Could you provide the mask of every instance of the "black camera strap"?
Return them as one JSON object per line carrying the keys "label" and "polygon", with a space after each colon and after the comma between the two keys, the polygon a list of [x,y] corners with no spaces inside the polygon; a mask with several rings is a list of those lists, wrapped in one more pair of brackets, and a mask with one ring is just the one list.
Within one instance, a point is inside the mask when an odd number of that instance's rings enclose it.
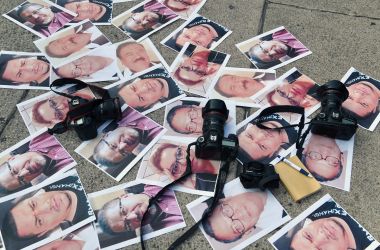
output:
{"label": "black camera strap", "polygon": [[[296,142],[297,156],[300,157],[298,154],[302,151],[302,146],[305,140],[307,135],[310,131],[311,127],[309,126],[306,131],[302,134],[303,128],[304,130],[304,125],[308,124],[311,122],[305,123],[305,114],[304,109],[303,107],[287,105],[279,105],[277,106],[273,106],[266,108],[261,112],[257,118],[256,123],[257,127],[263,129],[280,130],[285,128],[298,127],[297,139]],[[280,112],[290,113],[294,113],[302,115],[298,124],[293,124],[286,126],[274,128],[266,127],[266,126],[262,124],[265,120],[263,118],[276,113],[282,113]]]}
{"label": "black camera strap", "polygon": [[52,87],[61,87],[65,85],[74,84],[83,87],[88,87],[92,90],[98,93],[101,97],[101,99],[96,99],[83,105],[82,104],[80,109],[74,109],[69,111],[66,115],[65,120],[59,123],[55,124],[53,128],[48,129],[48,133],[53,134],[55,133],[58,134],[64,133],[68,129],[68,125],[70,121],[75,119],[83,114],[90,112],[93,108],[97,106],[106,99],[110,98],[108,91],[102,88],[95,85],[87,84],[80,80],[71,78],[63,78],[59,79],[55,79],[50,86],[51,91],[52,91],[58,95],[60,95],[70,99],[70,100],[77,99],[83,99],[82,97],[70,95],[70,94],[58,91]]}
{"label": "black camera strap", "polygon": [[[174,242],[167,250],[173,250],[181,244],[195,232],[200,224],[209,216],[210,216],[213,210],[217,204],[222,195],[224,186],[226,181],[229,169],[230,164],[233,159],[230,160],[223,163],[220,169],[218,178],[216,183],[215,192],[215,196],[211,198],[213,203],[209,206],[206,210],[201,219],[197,222],[189,229]],[[187,178],[192,174],[191,165],[190,154],[190,150],[192,146],[196,145],[196,141],[188,145],[187,150],[187,154],[186,159],[187,165],[186,170],[183,176],[162,188],[156,195],[149,200],[149,204],[146,211],[143,216],[141,221],[140,228],[140,241],[142,250],[146,250],[143,241],[143,223],[148,213],[149,207],[156,203],[161,195],[165,192],[171,187],[179,183]]]}

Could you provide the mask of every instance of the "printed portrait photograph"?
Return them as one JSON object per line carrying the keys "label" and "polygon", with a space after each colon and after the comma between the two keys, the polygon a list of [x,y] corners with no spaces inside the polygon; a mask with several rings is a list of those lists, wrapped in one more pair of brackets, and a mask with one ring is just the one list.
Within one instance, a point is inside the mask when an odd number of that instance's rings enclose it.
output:
{"label": "printed portrait photograph", "polygon": [[[242,249],[264,236],[291,219],[285,210],[273,195],[268,191],[262,191],[258,189],[245,189],[238,178],[237,178],[225,185],[222,197],[218,202],[210,216],[201,223],[200,228],[203,234],[213,249],[223,250],[232,249]],[[212,199],[203,196],[192,202],[186,206],[195,221],[200,220],[206,210],[212,203]]]}
{"label": "printed portrait photograph", "polygon": [[226,38],[232,33],[229,29],[215,22],[197,14],[192,18],[187,21],[182,25],[165,38],[161,43],[162,44],[178,52],[180,51],[186,42],[209,49],[214,49]]}
{"label": "printed portrait photograph", "polygon": [[[145,240],[182,228],[186,226],[181,210],[173,190],[167,190],[161,197],[161,198],[148,209],[149,199],[153,198],[162,188],[157,186],[143,184],[133,181],[128,183],[117,186],[94,193],[89,194],[89,198],[96,215],[96,220],[95,224],[99,239],[101,249],[116,249],[132,245],[140,242],[140,234],[143,233]],[[142,218],[145,213],[147,214],[142,223]]]}
{"label": "printed portrait photograph", "polygon": [[125,78],[126,78],[136,73],[138,73],[161,63],[165,69],[169,69],[169,67],[165,60],[150,39],[147,38],[142,41],[138,43],[132,39],[129,39],[114,45],[116,49],[116,54],[118,61],[119,66]]}
{"label": "printed portrait photograph", "polygon": [[76,165],[75,161],[55,137],[46,132],[46,130],[43,130],[31,136],[30,136],[4,151],[0,155],[0,197],[7,196],[29,188],[43,182],[48,178],[57,176],[57,173],[63,173]]}
{"label": "printed portrait photograph", "polygon": [[268,239],[268,240],[276,250],[293,250],[316,249],[353,250],[364,250],[377,249],[380,245],[368,231],[351,216],[328,194],[327,194],[307,209]]}
{"label": "printed portrait photograph", "polygon": [[282,127],[288,126],[293,123],[280,114],[276,113],[269,115],[260,117],[261,124],[270,128],[282,128],[280,129],[263,129],[258,127],[257,124],[261,110],[259,110],[253,114],[242,122],[237,125],[237,134],[239,142],[239,150],[237,160],[243,164],[252,161],[257,161],[264,164],[270,163],[275,164],[274,160],[278,161],[281,157],[291,152],[291,146],[297,141],[297,129],[293,127],[283,128]]}
{"label": "printed portrait photograph", "polygon": [[52,67],[51,82],[57,79],[64,78],[75,78],[81,80],[85,82],[91,82],[108,81],[117,80],[121,78],[122,74],[117,64],[116,53],[110,46],[102,46],[102,47],[92,51],[88,54],[62,66],[56,68]]}
{"label": "printed portrait photograph", "polygon": [[[203,124],[202,109],[206,104],[208,100],[204,98],[190,97],[186,97],[167,105],[165,109],[165,117],[163,126],[168,130],[165,134],[165,137],[174,137],[174,139],[191,138],[194,140],[203,134]],[[230,134],[235,134],[236,130],[236,106],[232,103],[227,101],[226,106],[229,112],[228,118],[224,126],[224,134],[226,137]]]}
{"label": "printed portrait photograph", "polygon": [[309,133],[303,145],[302,156],[300,160],[314,177],[317,180],[324,185],[330,186],[347,191],[349,191],[350,187],[352,163],[354,143],[354,136],[349,140],[339,140],[320,135]]}
{"label": "printed portrait photograph", "polygon": [[71,170],[52,180],[44,186],[38,186],[28,192],[24,192],[21,196],[1,202],[0,207],[1,234],[6,249],[18,249],[25,248],[34,249],[74,231],[95,220],[95,216],[76,170]]}
{"label": "printed portrait photograph", "polygon": [[170,72],[172,76],[184,91],[203,96],[205,96],[211,86],[211,82],[228,62],[230,55],[220,52],[208,49],[188,43],[186,43],[174,61],[170,68]]}
{"label": "printed portrait photograph", "polygon": [[112,18],[113,4],[114,0],[55,0],[56,4],[76,14],[74,18],[68,25],[77,23],[83,21],[87,19],[93,23],[97,25],[110,25]]}
{"label": "printed portrait photograph", "polygon": [[91,223],[77,230],[47,244],[36,249],[39,250],[63,250],[67,249],[74,250],[99,250],[100,247],[95,226]]}
{"label": "printed portrait photograph", "polygon": [[206,2],[208,0],[159,0],[157,1],[163,4],[172,10],[177,14],[183,19],[187,19],[190,18],[197,13]]}
{"label": "printed portrait photograph", "polygon": [[288,105],[297,106],[305,108],[306,116],[312,113],[318,109],[320,105],[319,99],[316,92],[319,86],[316,82],[295,68],[293,68],[287,72],[283,75],[278,78],[274,83],[269,86],[262,92],[259,95],[254,101],[261,106],[267,106]]}
{"label": "printed portrait photograph", "polygon": [[207,95],[209,98],[213,98],[232,101],[238,106],[253,107],[261,107],[254,100],[265,88],[273,85],[276,78],[276,72],[273,70],[268,70],[250,69],[226,67],[221,70],[221,71],[218,77],[215,77],[212,83],[212,87]]}
{"label": "printed portrait photograph", "polygon": [[379,109],[380,111],[380,81],[362,73],[352,67],[346,74],[341,81],[345,84],[349,93],[348,98],[343,102],[342,107],[350,116],[355,118],[360,126],[373,132],[380,120]]}
{"label": "printed portrait photograph", "polygon": [[75,60],[87,54],[92,50],[96,49],[104,45],[110,45],[111,43],[107,37],[92,23],[87,20],[61,30],[53,35],[47,38],[40,39],[34,42],[36,46],[49,60],[52,65],[56,68]]}
{"label": "printed portrait photograph", "polygon": [[98,130],[98,136],[94,139],[82,143],[75,151],[84,158],[104,172],[116,180],[119,181],[144,155],[166,131],[162,126],[128,106],[122,113],[122,117],[120,121],[105,122]]}
{"label": "printed portrait photograph", "polygon": [[[69,98],[56,94],[51,91],[46,93],[17,104],[17,107],[30,134],[32,134],[38,131],[43,128],[52,128],[56,124],[65,120],[66,116],[69,111]],[[89,100],[96,98],[94,94],[89,88],[80,87],[76,85],[74,86],[59,88],[58,91],[63,92]]]}
{"label": "printed portrait photograph", "polygon": [[144,114],[147,114],[185,96],[183,92],[172,78],[166,69],[163,68],[162,65],[157,65],[135,75],[127,80],[128,81],[123,80],[107,86],[106,88],[112,97],[119,97],[121,103],[125,103],[129,106]]}
{"label": "printed portrait photograph", "polygon": [[119,15],[112,20],[112,24],[118,28],[133,39],[137,41],[141,41],[145,38],[162,28],[177,20],[178,20],[179,16],[177,14],[157,0],[146,0],[132,8]]}
{"label": "printed portrait photograph", "polygon": [[[162,187],[182,177],[185,173],[187,168],[186,158],[187,154],[186,150],[189,143],[193,142],[190,138],[186,144],[185,140],[179,141],[172,140],[160,139],[144,157],[141,163],[136,179],[144,183],[162,186]],[[175,190],[201,195],[213,196],[220,166],[220,161],[215,161],[204,159],[200,159],[195,156],[195,149],[194,147],[190,149],[191,170],[192,174],[185,180],[172,188]]]}
{"label": "printed portrait photograph", "polygon": [[277,28],[235,45],[250,61],[257,69],[276,69],[313,53],[291,33],[285,27],[279,27]]}
{"label": "printed portrait photograph", "polygon": [[76,14],[61,7],[49,1],[41,0],[28,0],[14,8],[14,9],[3,15],[6,18],[12,21],[22,27],[33,33],[41,38],[48,37],[56,32],[67,24],[75,18]]}
{"label": "printed portrait photograph", "polygon": [[40,53],[19,52],[9,51],[1,51],[0,56],[0,88],[23,89],[41,89],[48,90],[49,86],[51,66],[47,58]]}

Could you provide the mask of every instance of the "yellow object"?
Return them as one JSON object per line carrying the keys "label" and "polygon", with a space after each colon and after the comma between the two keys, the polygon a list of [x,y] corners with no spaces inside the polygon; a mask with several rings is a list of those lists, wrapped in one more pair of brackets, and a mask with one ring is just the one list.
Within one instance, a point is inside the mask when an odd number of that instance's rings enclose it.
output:
{"label": "yellow object", "polygon": [[[313,178],[308,177],[302,174],[281,160],[280,162],[275,165],[275,170],[280,176],[281,181],[295,202],[300,200],[313,194],[321,189],[321,186],[319,182]],[[302,163],[297,156],[293,156],[287,159],[292,162],[306,171],[309,172],[305,166]]]}

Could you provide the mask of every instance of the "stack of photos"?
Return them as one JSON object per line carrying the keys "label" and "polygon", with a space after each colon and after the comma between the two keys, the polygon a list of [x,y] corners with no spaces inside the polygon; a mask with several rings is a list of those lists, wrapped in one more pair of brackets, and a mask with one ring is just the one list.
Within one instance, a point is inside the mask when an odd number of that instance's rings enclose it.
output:
{"label": "stack of photos", "polygon": [[232,33],[229,29],[215,22],[197,14],[195,16],[184,23],[164,39],[161,43],[162,44],[178,52],[180,51],[186,42],[199,46],[210,49],[214,49],[226,38]]}
{"label": "stack of photos", "polygon": [[279,27],[277,28],[235,45],[250,61],[257,69],[276,69],[313,53],[307,48],[293,35],[289,31],[283,27]]}
{"label": "stack of photos", "polygon": [[50,75],[51,67],[49,62],[42,54],[38,53],[19,52],[7,51],[1,51],[0,58],[0,88],[23,89],[49,89]]}
{"label": "stack of photos", "polygon": [[184,90],[197,95],[205,96],[211,86],[213,78],[217,77],[221,70],[228,62],[230,55],[216,51],[207,49],[201,46],[196,46],[187,42],[182,49],[170,67],[170,73],[180,86]]}
{"label": "stack of photos", "polygon": [[[291,219],[287,212],[269,191],[262,191],[258,189],[245,189],[238,178],[224,185],[223,196],[218,202],[211,215],[207,219],[203,221],[200,227],[204,235],[213,249],[217,250],[238,249],[242,249],[252,243],[264,236]],[[186,206],[193,217],[195,221],[199,221],[208,207],[211,205],[212,200],[208,197],[201,197]]]}
{"label": "stack of photos", "polygon": [[310,173],[314,176],[314,178],[324,185],[330,186],[347,191],[350,191],[350,184],[351,176],[354,141],[354,136],[349,140],[339,140],[320,135],[309,133],[304,142],[301,160]]}
{"label": "stack of photos", "polygon": [[[17,107],[30,134],[34,133],[45,127],[52,128],[56,124],[65,120],[66,116],[69,111],[69,100],[68,98],[54,93],[50,91],[50,92],[38,96],[17,104]],[[66,86],[58,89],[57,91],[66,93],[83,98],[89,100],[95,98],[94,94],[88,87],[84,88],[81,86],[76,85],[72,86]]]}
{"label": "stack of photos", "polygon": [[[182,228],[186,226],[184,219],[175,195],[172,190],[167,190],[156,203],[147,210],[149,199],[155,196],[161,189],[161,187],[142,184],[135,181],[117,186],[91,194],[89,194],[89,198],[96,215],[96,221],[95,223],[99,239],[101,249],[116,249],[124,247],[140,242],[140,234],[143,233],[145,240]],[[146,211],[148,213],[143,222],[141,222],[143,216]]]}
{"label": "stack of photos", "polygon": [[75,250],[99,250],[100,247],[95,226],[93,224],[89,224],[81,228],[60,238],[38,248],[36,250],[62,250],[66,249]]}
{"label": "stack of photos", "polygon": [[130,107],[126,107],[122,114],[121,120],[117,121],[109,121],[100,126],[98,130],[98,136],[94,139],[83,142],[75,151],[84,158],[117,181],[120,181],[124,176],[146,153],[166,131],[162,126]]}
{"label": "stack of photos", "polygon": [[73,61],[87,54],[91,51],[99,48],[104,45],[110,45],[111,43],[107,37],[92,23],[89,20],[85,20],[68,28],[63,29],[51,36],[47,38],[40,39],[34,42],[36,46],[46,57],[55,68],[57,68]]}
{"label": "stack of photos", "polygon": [[88,19],[97,25],[111,25],[113,6],[113,0],[55,0],[56,4],[76,14],[76,16],[68,25],[77,23],[82,21]]}
{"label": "stack of photos", "polygon": [[158,64],[162,64],[166,70],[170,69],[168,65],[160,53],[149,38],[147,38],[142,41],[138,43],[132,39],[125,40],[125,41],[114,44],[114,48],[116,51],[116,55],[118,59],[118,64],[120,69],[123,73],[123,77],[127,78],[134,74],[142,71],[154,66]]}
{"label": "stack of photos", "polygon": [[172,10],[177,14],[183,19],[187,19],[195,15],[206,2],[208,0],[157,0]]}
{"label": "stack of photos", "polygon": [[34,249],[45,244],[64,236],[82,227],[95,220],[95,216],[76,170],[72,170],[62,174],[58,178],[54,178],[45,183],[41,183],[30,189],[19,192],[17,197],[10,197],[6,200],[1,200],[0,205],[1,237],[6,249],[20,249],[25,248]]}
{"label": "stack of photos", "polygon": [[[202,133],[203,122],[202,113],[202,108],[206,103],[208,99],[187,97],[166,106],[164,126],[167,130],[164,136],[165,139],[160,139],[144,157],[140,166],[136,179],[144,183],[162,186],[165,186],[184,175],[186,168],[186,154],[187,145],[195,141]],[[201,195],[213,196],[221,162],[195,158],[194,147],[190,151],[191,167],[192,175],[183,182],[175,186],[173,189],[184,192]],[[236,130],[236,119],[235,106],[228,102],[226,103],[229,113],[229,117],[226,121],[224,135],[234,134]]]}
{"label": "stack of photos", "polygon": [[[0,197],[6,197],[12,194],[13,196],[17,195],[17,192],[27,189],[28,190],[34,186],[58,175],[68,170],[76,165],[76,162],[54,136],[47,133],[46,129],[38,132],[30,136],[4,151],[0,155]],[[5,198],[0,198],[1,201]]]}
{"label": "stack of photos", "polygon": [[307,116],[311,114],[315,111],[320,107],[320,103],[317,97],[316,89],[320,86],[314,81],[304,74],[297,69],[293,68],[278,78],[276,80],[274,83],[267,87],[261,92],[255,100],[255,102],[261,106],[265,106],[288,105],[297,106],[305,108],[305,115]]}
{"label": "stack of photos", "polygon": [[106,86],[111,97],[119,97],[121,103],[126,103],[128,106],[133,108],[144,114],[147,114],[181,98],[185,96],[183,92],[172,78],[166,69],[159,64],[132,76],[126,81],[122,80],[113,84]]}
{"label": "stack of photos", "polygon": [[52,82],[57,79],[62,78],[73,78],[81,80],[85,82],[91,82],[108,81],[117,80],[123,76],[118,66],[116,55],[116,51],[112,50],[112,46],[106,45],[95,50],[91,50],[88,54],[62,66],[55,68],[53,68],[50,80]]}
{"label": "stack of photos", "polygon": [[112,20],[112,24],[118,28],[133,39],[138,41],[142,41],[145,38],[173,22],[179,19],[178,15],[170,9],[161,3],[156,0],[146,0],[141,3],[119,15]]}
{"label": "stack of photos", "polygon": [[336,202],[327,194],[323,197],[268,239],[275,249],[280,250],[285,250],[324,249],[342,249],[373,250],[377,249],[380,245],[368,231],[353,218]]}
{"label": "stack of photos", "polygon": [[46,0],[28,0],[18,6],[12,10],[5,14],[3,14],[4,17],[12,21],[36,35],[42,38],[47,37],[53,34],[60,29],[73,20],[77,14],[65,9],[58,5]]}
{"label": "stack of photos", "polygon": [[293,149],[292,145],[296,143],[298,130],[294,127],[283,128],[292,124],[298,124],[300,118],[300,114],[286,113],[276,113],[269,115],[260,117],[261,124],[270,128],[281,128],[276,130],[258,128],[257,124],[259,115],[263,109],[260,109],[243,121],[237,125],[237,134],[239,142],[239,150],[237,159],[242,165],[251,161],[257,161],[266,164],[270,163],[273,164],[277,163],[283,157],[291,153]]}
{"label": "stack of photos", "polygon": [[240,68],[224,67],[217,78],[216,76],[210,85],[212,86],[207,94],[208,98],[213,98],[231,101],[235,103],[237,106],[250,107],[258,107],[262,106],[254,101],[266,87],[273,86],[276,76],[276,72],[273,70],[268,70],[250,69]]}
{"label": "stack of photos", "polygon": [[379,108],[380,92],[380,81],[373,78],[351,67],[350,69],[341,80],[346,86],[349,92],[349,97],[342,105],[346,112],[350,115],[357,119],[358,125],[370,131],[374,131],[376,127],[380,120]]}

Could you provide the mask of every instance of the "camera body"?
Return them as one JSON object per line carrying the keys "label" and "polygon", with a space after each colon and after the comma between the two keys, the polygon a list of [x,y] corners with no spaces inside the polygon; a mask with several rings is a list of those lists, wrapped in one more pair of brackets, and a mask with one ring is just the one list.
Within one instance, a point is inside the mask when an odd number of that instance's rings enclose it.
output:
{"label": "camera body", "polygon": [[317,91],[317,94],[321,101],[322,108],[320,113],[311,121],[311,132],[315,134],[323,135],[328,137],[343,140],[349,140],[355,133],[358,126],[355,118],[349,116],[343,111],[341,107],[343,102],[347,99],[349,94],[347,89],[344,84],[337,80],[333,80],[328,82],[320,87]]}
{"label": "camera body", "polygon": [[118,98],[103,99],[99,99],[87,100],[80,97],[75,97],[69,102],[69,106],[70,110],[68,114],[69,122],[69,127],[73,128],[81,140],[89,140],[95,138],[97,135],[97,129],[100,122],[112,119],[121,119],[121,108],[120,103]]}
{"label": "camera body", "polygon": [[274,166],[270,164],[264,164],[255,161],[251,161],[243,165],[243,172],[239,176],[240,180],[242,184],[245,188],[259,188],[264,191],[266,188],[278,188],[280,179],[279,175],[275,171]]}
{"label": "camera body", "polygon": [[215,99],[210,99],[202,109],[203,125],[203,135],[198,138],[196,142],[195,149],[195,154],[197,158],[205,159],[226,161],[230,161],[236,158],[237,156],[239,146],[237,136],[232,134],[230,134],[226,139],[224,136],[224,126],[226,121],[228,117],[229,112],[223,100]]}

